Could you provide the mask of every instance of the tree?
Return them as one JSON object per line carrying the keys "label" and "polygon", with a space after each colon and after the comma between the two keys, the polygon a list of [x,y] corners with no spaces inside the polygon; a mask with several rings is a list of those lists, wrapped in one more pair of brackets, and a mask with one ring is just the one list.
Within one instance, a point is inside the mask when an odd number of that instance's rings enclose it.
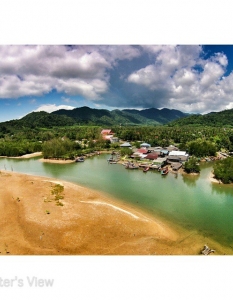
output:
{"label": "tree", "polygon": [[133,152],[132,149],[126,147],[122,147],[120,151],[121,155],[123,156],[128,155],[128,156],[132,155]]}
{"label": "tree", "polygon": [[211,156],[215,156],[216,154],[216,146],[212,143],[206,140],[198,139],[194,141],[188,143],[188,151],[190,155],[194,155],[197,157]]}
{"label": "tree", "polygon": [[198,161],[196,157],[190,157],[188,161],[186,163],[185,161],[184,170],[188,173],[199,173],[200,171],[200,167],[198,163]]}
{"label": "tree", "polygon": [[216,161],[213,168],[214,170],[214,175],[216,179],[220,180],[224,183],[226,184],[231,183],[233,182],[233,159],[232,157],[228,157],[228,158],[218,161]]}

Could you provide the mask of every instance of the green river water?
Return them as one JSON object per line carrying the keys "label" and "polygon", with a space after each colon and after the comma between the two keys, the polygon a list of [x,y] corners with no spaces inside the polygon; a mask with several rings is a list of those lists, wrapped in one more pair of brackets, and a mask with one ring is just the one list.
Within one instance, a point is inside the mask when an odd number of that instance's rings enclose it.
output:
{"label": "green river water", "polygon": [[209,179],[212,169],[213,163],[203,163],[201,166],[201,172],[198,176],[175,174],[170,173],[163,177],[158,171],[149,171],[145,173],[140,170],[128,170],[119,164],[108,164],[107,159],[111,156],[106,154],[101,155],[86,159],[84,163],[61,164],[41,163],[38,158],[24,159],[20,159],[0,158],[0,170],[5,170],[34,175],[51,177],[72,182],[97,190],[104,192],[125,202],[130,203],[143,209],[157,216],[160,216],[185,228],[191,230],[197,230],[200,234],[213,239],[224,245],[233,247],[233,186],[213,183]]}

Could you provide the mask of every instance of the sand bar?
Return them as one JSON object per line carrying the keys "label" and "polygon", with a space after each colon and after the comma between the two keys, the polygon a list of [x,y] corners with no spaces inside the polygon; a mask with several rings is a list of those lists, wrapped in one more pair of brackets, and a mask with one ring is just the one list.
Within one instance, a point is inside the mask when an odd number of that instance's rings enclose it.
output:
{"label": "sand bar", "polygon": [[65,164],[74,163],[75,161],[76,160],[65,159],[67,160],[63,159],[46,159],[42,158],[38,160],[41,162],[50,163],[61,164]]}
{"label": "sand bar", "polygon": [[35,153],[26,154],[21,156],[13,157],[8,157],[11,158],[15,158],[19,159],[26,158],[31,158],[35,157],[42,156],[42,152],[33,152]]}
{"label": "sand bar", "polygon": [[[75,254],[94,255],[99,254],[104,255],[109,254],[114,255],[125,254],[129,255],[166,254],[198,254],[205,244],[216,250],[215,254],[232,254],[229,249],[225,249],[220,245],[194,231],[187,231],[134,207],[117,200],[105,194],[68,182],[42,177],[20,174],[8,171],[0,171],[0,178],[1,182],[0,189],[0,255],[30,255],[34,254],[39,255],[63,254],[68,255]],[[57,195],[59,200],[55,200],[57,187],[61,187]]]}

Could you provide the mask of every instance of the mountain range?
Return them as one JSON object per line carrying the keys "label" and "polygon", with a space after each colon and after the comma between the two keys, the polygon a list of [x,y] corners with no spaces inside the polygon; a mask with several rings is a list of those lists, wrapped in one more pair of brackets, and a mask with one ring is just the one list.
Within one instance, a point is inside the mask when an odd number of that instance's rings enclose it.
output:
{"label": "mountain range", "polygon": [[178,110],[165,108],[161,109],[151,108],[142,110],[130,109],[118,110],[118,109],[110,111],[106,109],[95,109],[84,106],[70,110],[63,109],[49,113],[43,111],[39,112],[33,112],[18,120],[13,120],[0,123],[1,127],[5,126],[19,129],[27,127],[34,128],[49,128],[59,126],[86,125],[94,125],[108,127],[118,125],[126,126],[127,125],[159,125],[180,126],[190,125],[201,126],[229,126],[233,127],[233,109],[221,111],[222,112],[213,112],[203,115],[184,113]]}
{"label": "mountain range", "polygon": [[86,125],[112,126],[117,125],[163,125],[179,118],[182,118],[188,115],[178,110],[164,108],[160,110],[155,108],[140,110],[133,109],[115,110],[110,111],[106,109],[95,109],[84,106],[70,110],[63,109],[49,113],[43,111],[39,112],[33,112],[18,120],[12,120],[0,124],[15,127],[31,127],[29,128],[42,127],[47,128],[57,126]]}
{"label": "mountain range", "polygon": [[99,125],[103,125],[107,126],[116,125],[161,125],[166,124],[174,120],[187,116],[188,115],[178,110],[164,108],[160,109],[153,108],[141,110],[131,109],[118,110],[118,109],[110,111],[105,109],[94,109],[87,107],[81,107],[70,110],[59,110],[52,113],[54,115],[64,116],[72,118],[76,122],[82,124]]}

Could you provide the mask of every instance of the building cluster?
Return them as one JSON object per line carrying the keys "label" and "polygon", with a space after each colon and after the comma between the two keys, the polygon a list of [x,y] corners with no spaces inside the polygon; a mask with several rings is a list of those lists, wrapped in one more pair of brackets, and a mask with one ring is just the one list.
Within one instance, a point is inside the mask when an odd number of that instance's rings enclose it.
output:
{"label": "building cluster", "polygon": [[153,147],[152,148],[150,144],[142,143],[144,144],[141,144],[139,149],[132,149],[133,151],[132,158],[138,158],[141,160],[148,160],[153,161],[154,164],[170,164],[174,170],[179,169],[183,164],[185,162],[188,160],[189,156],[186,152],[187,151],[181,151],[176,147],[172,145],[171,146],[162,148],[163,147]]}
{"label": "building cluster", "polygon": [[[189,154],[185,151],[181,151],[176,147],[172,145],[168,147],[151,147],[151,145],[147,143],[142,143],[140,144],[140,148],[137,149],[132,147],[131,143],[127,142],[125,142],[121,144],[120,145],[121,148],[128,148],[132,149],[133,153],[131,156],[131,158],[137,159],[141,161],[146,160],[148,160],[155,165],[161,165],[170,164],[173,170],[178,170],[181,166],[182,168],[183,163],[187,161],[189,157]],[[114,138],[113,136],[114,134],[110,129],[106,130],[107,129],[103,130],[102,130],[101,134],[104,139],[108,139],[112,142]],[[119,142],[119,138],[115,138],[118,142]]]}

